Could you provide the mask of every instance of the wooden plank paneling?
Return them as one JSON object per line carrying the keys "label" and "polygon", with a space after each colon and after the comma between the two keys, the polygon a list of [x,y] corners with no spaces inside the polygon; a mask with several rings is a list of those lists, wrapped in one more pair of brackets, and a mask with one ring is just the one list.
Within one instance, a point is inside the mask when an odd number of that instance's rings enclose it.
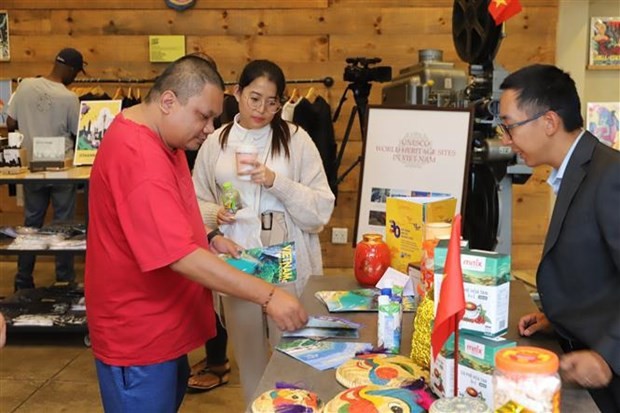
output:
{"label": "wooden plank paneling", "polygon": [[[371,7],[375,6],[390,7],[402,7],[406,6],[413,7],[427,7],[431,6],[436,7],[447,7],[451,8],[454,4],[454,0],[330,0],[330,6],[335,7],[340,7],[355,8],[363,6]],[[520,4],[524,7],[534,6],[557,7],[558,3],[558,0],[520,0]]]}
{"label": "wooden plank paneling", "polygon": [[[3,0],[2,7],[8,9],[87,9],[100,10],[113,9],[132,9],[136,10],[149,9],[160,9],[165,8],[163,0],[135,0],[131,1],[121,0],[90,0],[86,1],[82,0]],[[259,1],[249,0],[232,0],[202,1],[198,0],[192,9],[183,12],[190,12],[196,9],[269,9],[273,8],[288,9],[311,8],[324,8],[328,6],[328,0],[263,0]]]}
{"label": "wooden plank paneling", "polygon": [[[452,8],[423,7],[415,9],[416,19],[411,18],[412,8],[362,8],[353,13],[348,9],[262,10],[193,10],[189,13],[179,13],[169,9],[140,11],[141,19],[135,19],[136,10],[109,10],[102,19],[100,10],[16,10],[9,13],[11,33],[17,35],[51,33],[68,35],[128,35],[145,34],[226,35],[288,35],[293,33],[297,35],[354,34],[372,35],[387,34],[401,35],[416,34],[452,34]],[[506,31],[509,35],[516,31],[526,30],[533,33],[546,31],[545,25],[553,23],[558,13],[549,8],[529,7],[508,22]]]}
{"label": "wooden plank paneling", "polygon": [[529,270],[537,268],[541,258],[543,246],[542,244],[513,244],[511,257],[512,259],[512,268],[516,270]]}
{"label": "wooden plank paneling", "polygon": [[[238,67],[242,67],[248,61],[256,56],[264,58],[278,60],[278,62],[319,62],[327,60],[328,53],[327,38],[322,36],[273,36],[268,38],[261,36],[220,36],[204,37],[186,36],[186,51],[206,50],[216,58],[234,62],[241,60]],[[21,62],[52,61],[59,49],[63,47],[73,47],[81,51],[84,56],[85,61],[105,63],[106,59],[130,64],[149,61],[147,36],[85,36],[73,37],[60,35],[42,36],[16,36],[11,36],[12,62]],[[299,53],[300,48],[306,52]]]}
{"label": "wooden plank paneling", "polygon": [[[242,67],[251,59],[266,58],[276,61],[283,69],[288,79],[333,77],[337,83],[330,89],[320,85],[289,85],[289,90],[296,86],[303,93],[312,86],[335,107],[348,84],[342,78],[347,56],[383,57],[382,65],[391,65],[396,76],[400,69],[417,63],[419,48],[438,48],[444,50],[444,60],[455,63],[457,68],[467,70],[466,64],[459,61],[452,42],[451,25],[453,0],[269,0],[260,2],[243,0],[198,1],[193,9],[183,12],[168,9],[162,0],[92,0],[5,0],[1,7],[9,9],[12,61],[1,64],[2,76],[12,78],[48,74],[57,50],[65,46],[76,47],[85,54],[89,76],[103,78],[154,78],[166,65],[148,63],[148,34],[186,34],[187,51],[203,51],[215,57],[225,81],[236,81]],[[507,37],[503,40],[496,61],[509,71],[536,62],[554,62],[555,28],[557,21],[557,0],[521,0],[523,11],[505,25]],[[549,169],[537,168],[532,178],[523,186],[514,186],[513,267],[529,270],[536,268],[549,217],[549,189],[545,182]],[[330,229],[334,226],[349,228],[352,238],[356,212],[360,169],[358,165],[339,187],[339,199],[331,221],[321,235],[325,266],[349,268],[352,264],[353,250],[350,246],[333,246],[330,242]],[[339,173],[343,173],[361,154],[362,144],[357,119]],[[354,101],[350,94],[335,129],[339,145]],[[373,82],[369,103],[378,105],[381,100],[381,84]],[[19,219],[19,210],[5,212]],[[117,85],[104,85],[104,90],[115,90]]]}

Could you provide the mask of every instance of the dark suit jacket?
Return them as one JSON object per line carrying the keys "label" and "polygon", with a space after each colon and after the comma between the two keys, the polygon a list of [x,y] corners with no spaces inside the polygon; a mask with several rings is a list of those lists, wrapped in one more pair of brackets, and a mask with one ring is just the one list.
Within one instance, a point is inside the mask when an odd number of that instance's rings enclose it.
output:
{"label": "dark suit jacket", "polygon": [[537,275],[537,283],[544,311],[558,332],[567,338],[579,341],[603,356],[616,375],[620,374],[620,152],[610,148],[601,143],[587,131],[579,141],[566,168],[557,197]]}

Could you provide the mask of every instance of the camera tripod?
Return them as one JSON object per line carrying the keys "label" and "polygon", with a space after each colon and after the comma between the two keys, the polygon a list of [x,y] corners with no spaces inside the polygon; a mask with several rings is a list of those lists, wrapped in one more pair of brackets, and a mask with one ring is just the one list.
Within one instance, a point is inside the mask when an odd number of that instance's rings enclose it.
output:
{"label": "camera tripod", "polygon": [[344,171],[342,175],[338,175],[338,171],[340,167],[346,146],[349,140],[356,113],[358,116],[362,140],[364,142],[366,135],[366,127],[367,125],[366,118],[368,103],[368,99],[372,85],[368,82],[355,82],[349,84],[345,90],[334,113],[333,122],[337,121],[343,104],[347,99],[347,92],[351,89],[355,101],[355,105],[351,110],[346,129],[341,145],[339,149],[336,161],[336,165],[337,184],[340,184],[353,169],[363,160],[361,155]]}

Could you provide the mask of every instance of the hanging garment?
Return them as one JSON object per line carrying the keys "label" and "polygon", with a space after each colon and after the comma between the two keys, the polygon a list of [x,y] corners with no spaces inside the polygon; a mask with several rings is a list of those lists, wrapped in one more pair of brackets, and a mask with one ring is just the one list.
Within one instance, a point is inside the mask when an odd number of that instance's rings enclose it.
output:
{"label": "hanging garment", "polygon": [[317,96],[312,104],[307,98],[301,98],[296,106],[293,121],[307,131],[316,145],[321,157],[330,188],[336,197],[338,189],[337,184],[336,157],[337,151],[334,129],[331,116],[331,108],[328,102],[321,96]]}

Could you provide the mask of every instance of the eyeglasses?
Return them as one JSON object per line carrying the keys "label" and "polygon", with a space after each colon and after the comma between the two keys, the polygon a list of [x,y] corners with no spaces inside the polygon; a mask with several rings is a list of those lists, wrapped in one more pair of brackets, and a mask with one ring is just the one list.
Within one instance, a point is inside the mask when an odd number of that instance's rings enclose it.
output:
{"label": "eyeglasses", "polygon": [[265,110],[270,113],[273,114],[277,113],[282,107],[280,102],[275,98],[270,98],[264,99],[259,95],[254,93],[250,93],[247,97],[247,102],[250,108],[256,110],[260,110],[264,106]]}
{"label": "eyeglasses", "polygon": [[499,131],[503,134],[508,136],[512,140],[511,130],[517,127],[527,124],[536,120],[549,111],[547,110],[544,111],[539,113],[528,119],[508,125],[501,123],[498,124]]}

